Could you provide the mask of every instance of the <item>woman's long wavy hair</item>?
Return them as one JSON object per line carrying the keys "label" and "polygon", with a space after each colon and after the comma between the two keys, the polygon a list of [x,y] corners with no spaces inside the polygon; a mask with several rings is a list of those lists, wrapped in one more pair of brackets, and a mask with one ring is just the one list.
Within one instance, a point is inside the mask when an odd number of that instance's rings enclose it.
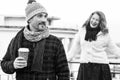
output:
{"label": "woman's long wavy hair", "polygon": [[108,33],[108,31],[106,19],[104,13],[100,11],[96,11],[94,12],[90,15],[90,16],[85,22],[82,27],[85,27],[89,25],[90,24],[90,20],[91,18],[94,14],[98,14],[100,18],[100,21],[98,27],[100,27],[102,33],[104,34]]}

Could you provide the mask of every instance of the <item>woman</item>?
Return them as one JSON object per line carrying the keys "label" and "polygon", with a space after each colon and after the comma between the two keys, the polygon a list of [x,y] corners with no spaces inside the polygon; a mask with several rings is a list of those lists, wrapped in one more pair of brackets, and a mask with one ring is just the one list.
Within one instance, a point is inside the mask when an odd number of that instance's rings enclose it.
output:
{"label": "woman", "polygon": [[109,35],[108,28],[106,26],[106,19],[104,13],[100,11],[96,11],[92,13],[87,21],[84,23],[82,27],[76,35],[72,46],[69,52],[68,60],[69,58],[69,60],[75,56],[75,55],[80,53],[80,64],[81,62],[78,73],[77,80],[112,80],[109,66],[109,62],[107,56],[107,52],[113,53],[118,55],[119,57],[120,55],[120,50],[112,41]]}

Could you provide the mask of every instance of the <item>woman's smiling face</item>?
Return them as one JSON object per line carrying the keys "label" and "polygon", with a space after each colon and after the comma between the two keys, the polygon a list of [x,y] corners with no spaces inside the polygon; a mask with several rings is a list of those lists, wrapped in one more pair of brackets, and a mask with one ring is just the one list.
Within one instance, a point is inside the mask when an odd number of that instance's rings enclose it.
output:
{"label": "woman's smiling face", "polygon": [[90,26],[93,28],[95,28],[99,25],[100,19],[99,15],[95,13],[96,14],[93,14],[90,20]]}

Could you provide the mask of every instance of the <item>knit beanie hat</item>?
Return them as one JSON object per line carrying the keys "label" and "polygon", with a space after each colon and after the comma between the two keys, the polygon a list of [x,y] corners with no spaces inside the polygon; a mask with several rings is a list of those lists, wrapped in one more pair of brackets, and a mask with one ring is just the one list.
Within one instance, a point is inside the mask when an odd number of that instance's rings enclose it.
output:
{"label": "knit beanie hat", "polygon": [[27,23],[31,18],[37,14],[42,12],[47,13],[46,9],[39,3],[35,2],[31,2],[33,3],[28,3],[27,7],[25,8],[26,18]]}

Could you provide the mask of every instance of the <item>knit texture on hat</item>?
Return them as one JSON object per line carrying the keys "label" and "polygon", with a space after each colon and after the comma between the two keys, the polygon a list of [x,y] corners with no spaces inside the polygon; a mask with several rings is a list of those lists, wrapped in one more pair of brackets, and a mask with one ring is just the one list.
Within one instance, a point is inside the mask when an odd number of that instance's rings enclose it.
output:
{"label": "knit texture on hat", "polygon": [[47,13],[46,9],[39,3],[35,2],[31,2],[33,3],[28,4],[25,10],[26,14],[26,20],[29,21],[29,19],[30,19],[37,14],[42,12]]}

